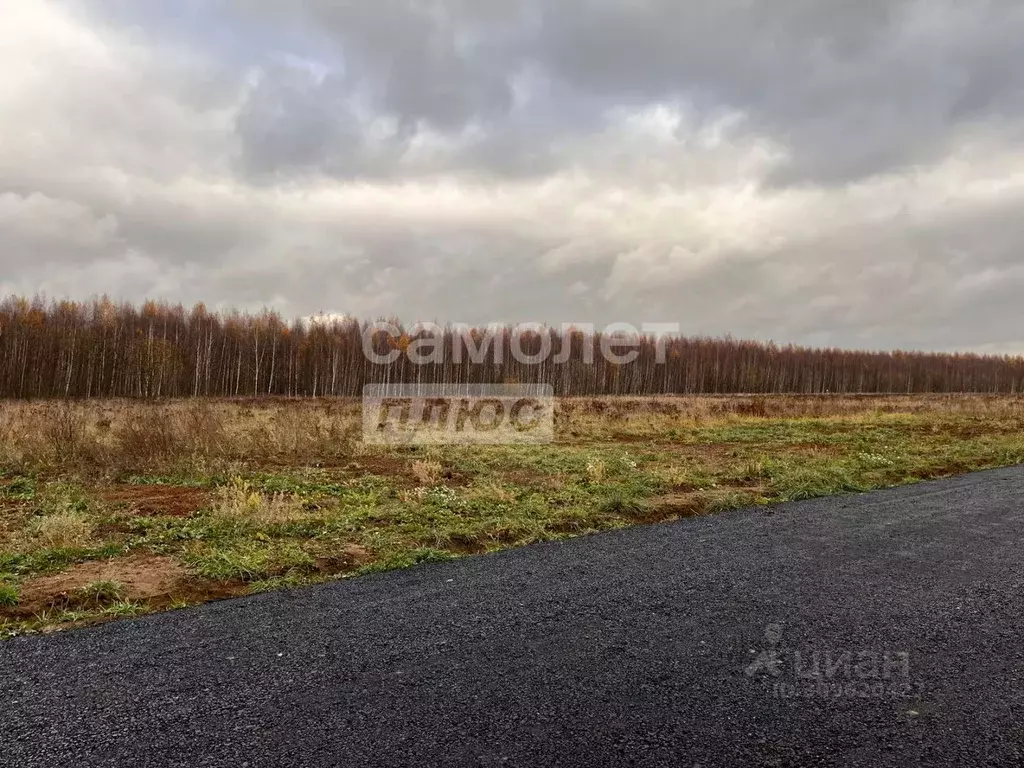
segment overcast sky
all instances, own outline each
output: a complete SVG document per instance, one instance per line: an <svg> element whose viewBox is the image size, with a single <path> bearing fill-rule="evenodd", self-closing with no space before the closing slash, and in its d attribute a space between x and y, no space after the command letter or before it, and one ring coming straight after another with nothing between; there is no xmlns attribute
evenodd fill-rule
<svg viewBox="0 0 1024 768"><path fill-rule="evenodd" d="M969 349L1024 354L1024 4L1013 0L242 0L0 0L0 293L204 302L212 307L275 308L292 317L324 312L462 322L679 322L685 332L871 348Z"/></svg>

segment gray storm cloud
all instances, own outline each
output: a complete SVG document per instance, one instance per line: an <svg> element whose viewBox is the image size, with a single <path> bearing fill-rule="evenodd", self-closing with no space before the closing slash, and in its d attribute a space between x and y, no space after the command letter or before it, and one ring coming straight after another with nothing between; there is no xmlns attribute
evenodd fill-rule
<svg viewBox="0 0 1024 768"><path fill-rule="evenodd" d="M327 312L451 321L680 322L685 332L834 345L1024 352L1018 298L1024 285L1024 227L1019 222L1024 196L1024 8L1012 2L717 2L594 0L317 2L100 3L11 0L0 33L0 266L0 291L85 297L103 292L135 301L148 297L254 309L267 305L296 316Z"/></svg>

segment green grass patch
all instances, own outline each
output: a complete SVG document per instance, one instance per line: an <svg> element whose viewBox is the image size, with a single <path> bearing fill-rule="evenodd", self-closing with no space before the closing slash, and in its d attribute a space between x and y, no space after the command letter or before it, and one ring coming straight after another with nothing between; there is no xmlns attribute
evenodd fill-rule
<svg viewBox="0 0 1024 768"><path fill-rule="evenodd" d="M193 572L205 578L223 581L239 580L246 581L256 581L284 574L291 571L311 573L315 571L315 561L298 543L289 541L279 542L267 542L239 540L219 546L213 546L206 542L197 543L183 552L183 559Z"/></svg>
<svg viewBox="0 0 1024 768"><path fill-rule="evenodd" d="M9 607L14 607L18 605L20 601L19 591L16 585L4 582L0 582L0 608Z"/></svg>
<svg viewBox="0 0 1024 768"><path fill-rule="evenodd" d="M4 499L14 501L31 501L36 497L37 486L35 478L28 476L15 475L5 482L0 482L0 499Z"/></svg>

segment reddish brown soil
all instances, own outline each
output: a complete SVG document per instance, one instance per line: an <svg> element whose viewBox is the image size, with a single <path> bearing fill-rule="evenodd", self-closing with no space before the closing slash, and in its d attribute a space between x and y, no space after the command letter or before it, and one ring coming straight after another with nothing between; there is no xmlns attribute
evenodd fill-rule
<svg viewBox="0 0 1024 768"><path fill-rule="evenodd" d="M462 487L467 485L471 482L471 478L467 475L450 469L444 469L441 474L441 483L450 487Z"/></svg>
<svg viewBox="0 0 1024 768"><path fill-rule="evenodd" d="M186 517L208 506L211 500L211 493L203 489L175 486L150 485L122 486L101 490L98 495L103 501L126 506L134 516L163 516Z"/></svg>
<svg viewBox="0 0 1024 768"><path fill-rule="evenodd" d="M362 475L369 474L384 477L394 481L398 486L413 487L418 484L411 472L409 462L402 458L383 456L361 456L348 463L345 467L346 471L356 475Z"/></svg>
<svg viewBox="0 0 1024 768"><path fill-rule="evenodd" d="M129 600L148 600L172 594L186 576L184 565L174 558L142 554L79 564L59 574L29 579L21 585L19 611L32 613L49 606L68 604L74 601L75 593L90 584L100 581L112 581L123 585L125 598Z"/></svg>
<svg viewBox="0 0 1024 768"><path fill-rule="evenodd" d="M345 469L349 472L356 474L370 474L388 478L400 486L409 487L414 487L420 484L411 471L410 463L404 459L385 456L361 456L346 464ZM446 467L442 472L439 480L442 484L454 487L467 485L470 481L469 476Z"/></svg>
<svg viewBox="0 0 1024 768"><path fill-rule="evenodd" d="M348 464L347 468L354 471L361 470L373 474L393 476L403 476L408 474L408 464L405 459L389 456L361 456Z"/></svg>
<svg viewBox="0 0 1024 768"><path fill-rule="evenodd" d="M653 522L681 517L690 517L700 515L707 506L706 496L702 492L682 491L676 491L649 500L644 512L638 516L642 522Z"/></svg>
<svg viewBox="0 0 1024 768"><path fill-rule="evenodd" d="M339 552L316 558L316 564L317 570L328 575L335 575L351 571L373 560L373 556L366 548L355 544L347 544Z"/></svg>
<svg viewBox="0 0 1024 768"><path fill-rule="evenodd" d="M79 564L60 574L30 579L21 585L19 606L0 610L0 614L13 618L29 619L34 615L49 609L74 608L97 608L96 604L84 605L79 590L97 581L116 581L124 587L123 598L146 605L147 612L163 610L176 605L192 605L242 596L248 593L248 585L240 580L214 581L187 575L181 563L173 558L140 554L132 556ZM46 627L43 632L96 624L111 620L109 616L95 615L80 621Z"/></svg>

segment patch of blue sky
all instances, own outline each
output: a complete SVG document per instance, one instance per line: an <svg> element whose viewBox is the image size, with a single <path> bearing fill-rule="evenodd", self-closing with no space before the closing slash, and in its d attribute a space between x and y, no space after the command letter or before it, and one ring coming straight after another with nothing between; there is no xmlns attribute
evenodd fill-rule
<svg viewBox="0 0 1024 768"><path fill-rule="evenodd" d="M118 27L133 29L155 42L194 49L231 67L247 68L251 66L282 65L302 69L320 79L330 73L344 71L344 58L336 42L329 40L308 25L275 23L274 19L250 8L239 0L85 0L85 5L93 14Z"/></svg>

